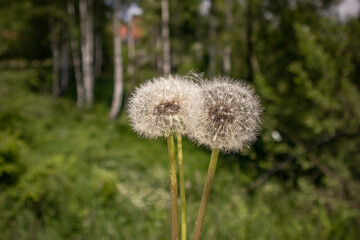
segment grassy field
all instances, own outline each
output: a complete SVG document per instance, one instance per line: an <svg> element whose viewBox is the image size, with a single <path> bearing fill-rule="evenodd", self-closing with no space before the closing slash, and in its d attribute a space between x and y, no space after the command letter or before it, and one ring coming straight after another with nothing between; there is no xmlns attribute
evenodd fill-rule
<svg viewBox="0 0 360 240"><path fill-rule="evenodd" d="M170 239L170 211L167 149L165 140L152 141L139 138L130 128L124 112L120 119L112 122L108 120L109 103L105 100L98 101L92 110L78 110L72 97L55 98L40 89L37 71L30 69L21 71L9 70L0 70L0 239L150 239ZM285 188L276 180L270 180L254 193L250 194L246 191L246 187L254 178L253 173L242 164L243 156L221 155L205 222L203 239L214 240L235 239L356 239L360 235L358 214L348 202L332 201L330 196L322 194L306 181L300 183L299 189L289 190ZM193 229L197 210L200 199L210 153L206 150L199 148L189 141L184 142L184 161L188 207L188 225L190 236Z"/></svg>

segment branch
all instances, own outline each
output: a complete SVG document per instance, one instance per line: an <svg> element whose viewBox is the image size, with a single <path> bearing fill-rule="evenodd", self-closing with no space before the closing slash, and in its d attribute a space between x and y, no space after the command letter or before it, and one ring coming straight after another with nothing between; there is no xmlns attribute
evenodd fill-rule
<svg viewBox="0 0 360 240"><path fill-rule="evenodd" d="M295 155L291 155L286 158L281 162L277 164L274 168L269 170L265 172L261 175L254 181L248 186L247 190L250 192L252 191L260 185L262 184L269 178L277 172L285 167L300 156L305 155L311 152L316 149L321 147L326 144L332 141L345 135L345 134L341 132L337 132L337 133L331 136L326 135L326 136L321 137L306 146L304 151L300 154Z"/></svg>

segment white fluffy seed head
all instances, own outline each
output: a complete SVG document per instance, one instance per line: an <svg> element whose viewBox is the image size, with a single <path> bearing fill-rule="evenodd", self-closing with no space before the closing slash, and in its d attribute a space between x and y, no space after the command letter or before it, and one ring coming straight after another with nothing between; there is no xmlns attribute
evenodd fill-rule
<svg viewBox="0 0 360 240"><path fill-rule="evenodd" d="M189 80L185 77L168 75L170 76L155 78L149 80L136 89L130 98L127 110L133 129L141 136L148 138L166 137L171 133L178 132L186 135L192 120L193 112L192 103L197 101L200 94L200 90L199 85Z"/></svg>
<svg viewBox="0 0 360 240"><path fill-rule="evenodd" d="M235 152L243 149L249 146L255 141L259 131L259 125L261 121L260 117L262 110L259 99L252 88L248 86L243 82L239 80L233 80L227 77L217 77L201 83L201 97L196 106L196 110L193 116L194 121L189 130L189 136L199 144L204 145L212 149L217 148L224 152Z"/></svg>

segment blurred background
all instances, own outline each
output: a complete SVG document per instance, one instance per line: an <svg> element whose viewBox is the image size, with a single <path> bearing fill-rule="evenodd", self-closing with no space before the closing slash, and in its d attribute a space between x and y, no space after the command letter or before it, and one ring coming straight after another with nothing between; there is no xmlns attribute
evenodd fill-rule
<svg viewBox="0 0 360 240"><path fill-rule="evenodd" d="M261 136L252 148L237 154L221 155L205 221L203 239L360 239L360 2L356 0L158 0L0 0L0 239L170 239L170 214L167 148L164 140L153 141L139 138L131 129L124 110L128 97L135 87L149 78L170 73L185 74L192 71L208 77L223 74L246 81L256 89L265 108ZM185 172L188 207L188 232L192 233L204 183L210 152L186 140L184 146Z"/></svg>

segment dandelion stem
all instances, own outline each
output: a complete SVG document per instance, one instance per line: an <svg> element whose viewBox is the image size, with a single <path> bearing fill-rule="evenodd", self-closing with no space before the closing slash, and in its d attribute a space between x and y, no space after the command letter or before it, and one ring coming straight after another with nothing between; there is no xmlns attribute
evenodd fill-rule
<svg viewBox="0 0 360 240"><path fill-rule="evenodd" d="M207 176L203 192L199 209L196 222L195 227L193 238L193 240L200 240L200 238L204 222L207 205L215 173L218 157L219 153L219 149L213 149L211 155Z"/></svg>
<svg viewBox="0 0 360 240"><path fill-rule="evenodd" d="M169 159L170 179L170 189L171 211L171 216L172 236L172 240L178 240L179 238L179 230L178 209L177 188L176 166L175 159L175 151L173 134L170 134L167 138L168 151L169 155Z"/></svg>
<svg viewBox="0 0 360 240"><path fill-rule="evenodd" d="M183 160L182 141L182 137L180 133L177 133L177 147L179 172L180 188L181 208L181 240L185 240L187 239L186 232L186 204L185 185L184 177L183 164Z"/></svg>

